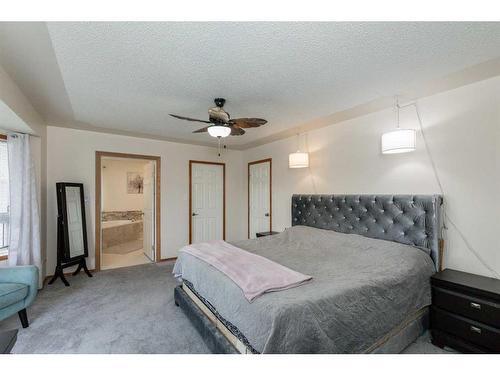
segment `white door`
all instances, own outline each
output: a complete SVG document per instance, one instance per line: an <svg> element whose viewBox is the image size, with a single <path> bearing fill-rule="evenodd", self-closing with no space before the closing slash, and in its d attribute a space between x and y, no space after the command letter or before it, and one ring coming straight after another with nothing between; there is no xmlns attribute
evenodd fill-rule
<svg viewBox="0 0 500 375"><path fill-rule="evenodd" d="M84 254L83 225L82 224L82 206L81 202L80 189L79 187L68 186L65 188L66 202L67 220L69 240L70 254L71 257L79 256Z"/></svg>
<svg viewBox="0 0 500 375"><path fill-rule="evenodd" d="M156 162L148 162L144 168L143 192L144 200L144 204L143 229L144 233L143 238L143 250L145 255L153 261L155 261L156 253L155 249L156 245L155 240L156 236L155 213L156 204L155 203L156 199L155 194L156 194L155 183L156 179L155 176Z"/></svg>
<svg viewBox="0 0 500 375"><path fill-rule="evenodd" d="M222 240L224 235L223 225L224 207L224 165L193 163L191 165L191 243L204 242L214 240Z"/></svg>
<svg viewBox="0 0 500 375"><path fill-rule="evenodd" d="M249 165L249 238L256 238L256 233L271 231L271 199L270 195L271 191L271 162L269 161Z"/></svg>

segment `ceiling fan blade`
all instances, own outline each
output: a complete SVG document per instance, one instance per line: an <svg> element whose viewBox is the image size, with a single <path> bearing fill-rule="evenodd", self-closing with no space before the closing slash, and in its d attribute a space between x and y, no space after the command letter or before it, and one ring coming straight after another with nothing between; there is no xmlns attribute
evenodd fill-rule
<svg viewBox="0 0 500 375"><path fill-rule="evenodd" d="M197 122L207 123L211 123L210 121L202 120L186 117L173 114L170 114L170 116L171 116L178 119L190 121Z"/></svg>
<svg viewBox="0 0 500 375"><path fill-rule="evenodd" d="M245 130L242 129L236 126L231 126L231 131L230 135L233 136L239 136L245 134Z"/></svg>
<svg viewBox="0 0 500 375"><path fill-rule="evenodd" d="M229 122L230 124L235 125L240 128L253 128L261 126L266 124L268 120L257 118L238 118L236 119L231 119Z"/></svg>
<svg viewBox="0 0 500 375"><path fill-rule="evenodd" d="M193 131L193 133L200 133L207 132L209 127L208 125L207 127L201 128L197 130Z"/></svg>

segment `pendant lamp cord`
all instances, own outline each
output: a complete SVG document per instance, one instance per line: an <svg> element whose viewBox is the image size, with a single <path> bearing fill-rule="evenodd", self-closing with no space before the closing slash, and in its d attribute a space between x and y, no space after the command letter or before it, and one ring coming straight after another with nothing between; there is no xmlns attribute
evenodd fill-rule
<svg viewBox="0 0 500 375"><path fill-rule="evenodd" d="M463 241L467 248L492 275L497 278L500 278L500 274L492 268L474 248L465 236L460 229L450 217L447 212L446 205L446 201L444 198L444 191L432 154L428 145L426 135L423 126L422 120L420 114L419 108L417 102L411 103L415 108L416 113L419 124L419 126L422 136L427 154L437 182L438 186L443 197L443 229L446 230L448 229L446 223L449 223L455 230Z"/></svg>
<svg viewBox="0 0 500 375"><path fill-rule="evenodd" d="M401 128L400 127L400 110L399 99L396 95L395 100L396 111L397 123L397 129Z"/></svg>

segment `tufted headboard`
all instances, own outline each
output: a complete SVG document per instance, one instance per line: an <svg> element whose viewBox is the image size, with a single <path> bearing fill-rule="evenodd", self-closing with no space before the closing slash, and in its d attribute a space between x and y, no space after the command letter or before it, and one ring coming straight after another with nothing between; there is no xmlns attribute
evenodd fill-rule
<svg viewBox="0 0 500 375"><path fill-rule="evenodd" d="M346 233L357 234L373 238L393 241L428 249L437 269L440 269L439 257L440 215L442 199L440 195L292 195L292 225L303 225Z"/></svg>

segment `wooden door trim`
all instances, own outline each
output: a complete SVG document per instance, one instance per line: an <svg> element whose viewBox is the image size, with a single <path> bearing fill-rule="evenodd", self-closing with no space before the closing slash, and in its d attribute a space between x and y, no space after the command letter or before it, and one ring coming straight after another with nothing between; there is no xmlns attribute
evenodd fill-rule
<svg viewBox="0 0 500 375"><path fill-rule="evenodd" d="M162 261L161 256L161 157L157 156L135 154L111 152L97 151L95 153L95 270L98 271L101 269L101 212L102 188L101 184L102 172L101 166L103 157L114 157L132 159L136 159L151 160L156 162L155 173L155 188L156 192L155 201L155 213L156 251L155 262L159 262Z"/></svg>
<svg viewBox="0 0 500 375"><path fill-rule="evenodd" d="M270 167L269 186L269 206L270 214L269 231L272 231L272 158L268 158L259 160L256 161L248 162L247 177L247 235L250 239L250 169L251 165L269 162Z"/></svg>
<svg viewBox="0 0 500 375"><path fill-rule="evenodd" d="M201 164L218 165L222 165L223 169L223 240L227 239L226 238L226 171L226 166L224 162L215 162L195 160L189 160L189 210L188 214L189 226L189 244L193 243L192 242L192 164Z"/></svg>

